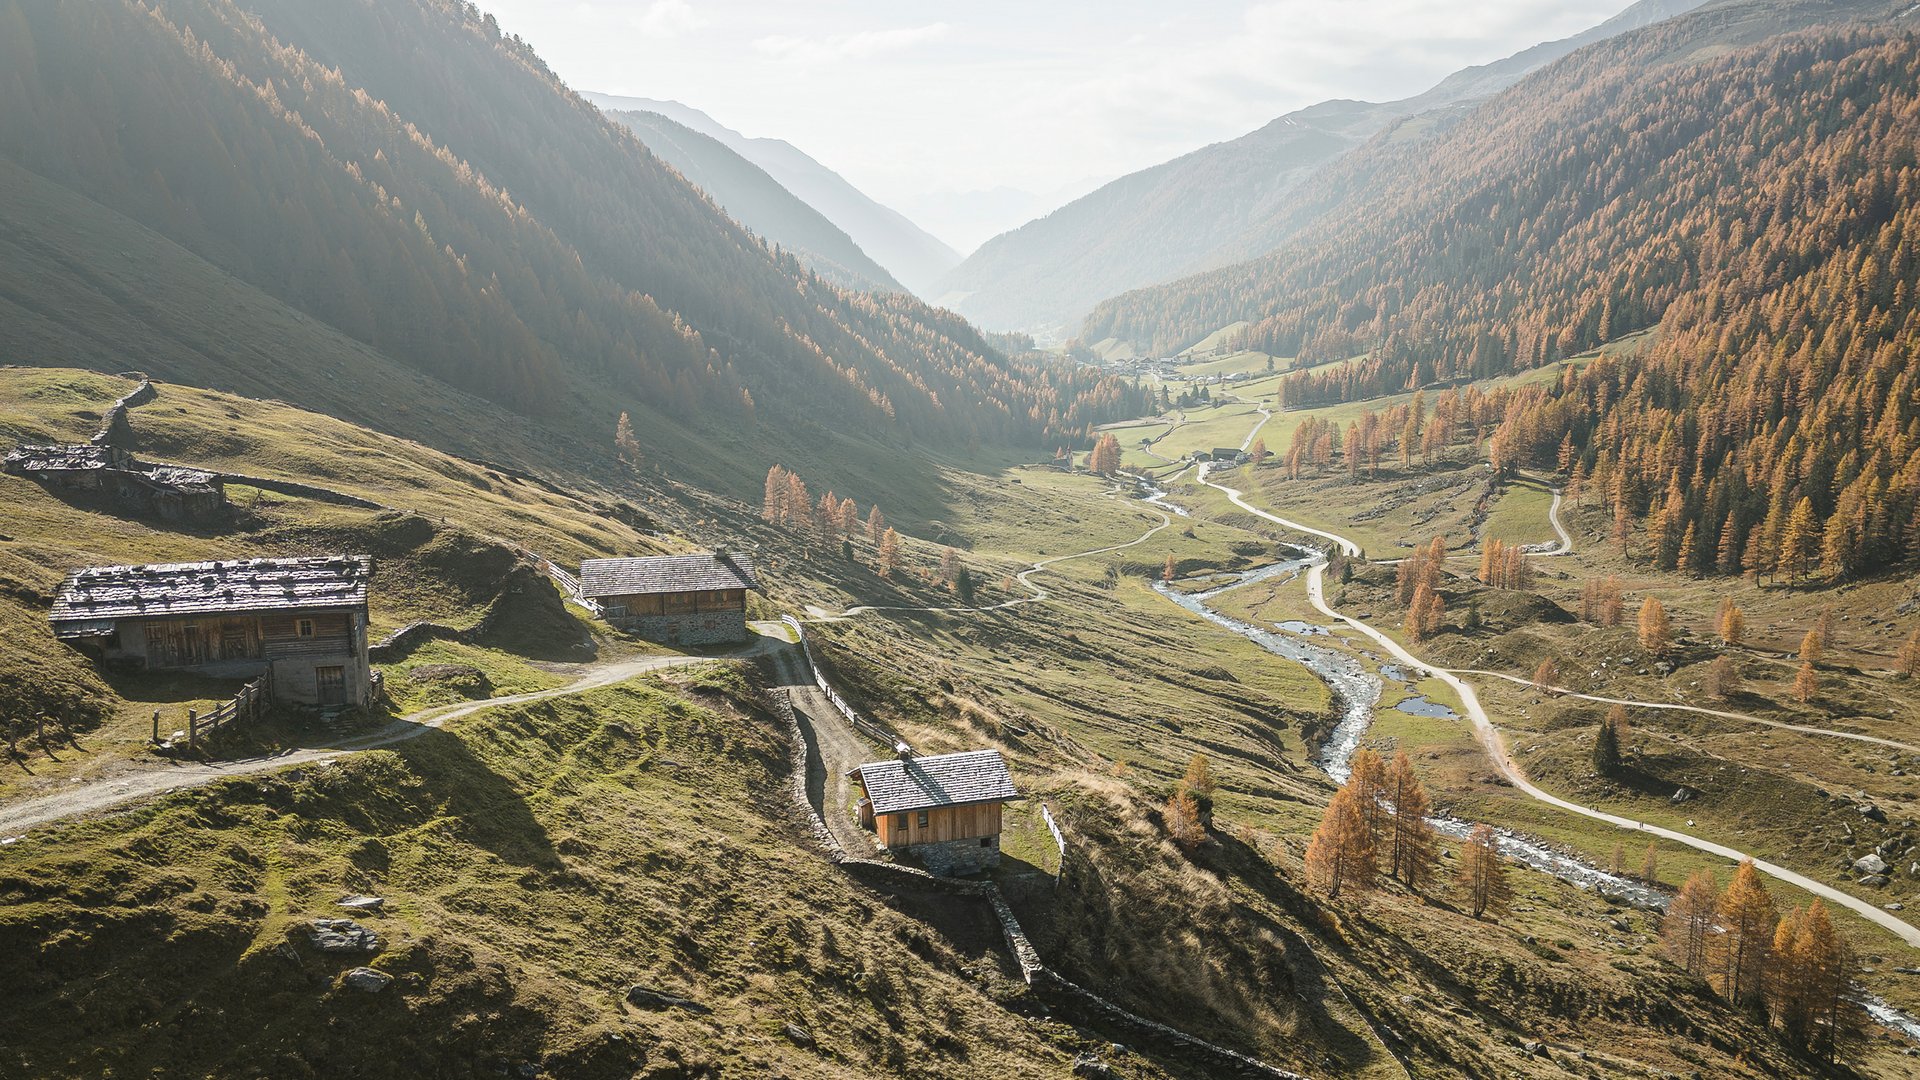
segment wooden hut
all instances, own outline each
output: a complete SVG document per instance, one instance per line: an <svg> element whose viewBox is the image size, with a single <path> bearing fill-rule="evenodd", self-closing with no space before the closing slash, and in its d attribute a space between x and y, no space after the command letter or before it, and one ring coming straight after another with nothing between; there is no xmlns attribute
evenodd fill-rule
<svg viewBox="0 0 1920 1080"><path fill-rule="evenodd" d="M999 864L1003 803L1019 797L1001 752L993 749L917 758L904 748L894 760L862 764L850 772L862 790L860 813L863 826L874 829L886 848L912 856L934 873L944 875L974 873Z"/></svg>
<svg viewBox="0 0 1920 1080"><path fill-rule="evenodd" d="M716 552L678 556L586 560L582 563L580 581L581 593L599 604L606 621L649 640L686 645L715 644L745 641L749 636L745 614L745 592L760 589L749 558L735 553Z"/></svg>
<svg viewBox="0 0 1920 1080"><path fill-rule="evenodd" d="M365 556L336 556L98 567L72 571L58 590L50 617L56 636L105 663L159 670L182 670L223 677L248 678L269 673L276 700L319 706L369 705L372 695L368 647L368 589L373 561Z"/></svg>

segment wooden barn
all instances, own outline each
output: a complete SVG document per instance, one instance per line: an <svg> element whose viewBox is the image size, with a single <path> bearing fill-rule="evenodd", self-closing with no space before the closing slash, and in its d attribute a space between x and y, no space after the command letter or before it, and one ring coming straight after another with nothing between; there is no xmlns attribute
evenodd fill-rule
<svg viewBox="0 0 1920 1080"><path fill-rule="evenodd" d="M372 693L368 648L368 588L373 563L367 556L329 556L87 568L70 572L57 593L50 617L56 636L107 664L249 679L267 672L277 701L316 706L369 705Z"/></svg>
<svg viewBox="0 0 1920 1080"><path fill-rule="evenodd" d="M849 773L861 788L860 818L863 826L874 829L884 846L917 859L931 872L944 875L975 873L999 864L1003 803L1019 797L1001 752L992 749L918 758L905 750L897 759L860 765Z"/></svg>
<svg viewBox="0 0 1920 1080"><path fill-rule="evenodd" d="M683 645L721 644L748 640L745 593L759 589L750 560L740 554L717 552L694 555L586 560L581 564L580 592L600 605L604 617L611 624L650 640Z"/></svg>

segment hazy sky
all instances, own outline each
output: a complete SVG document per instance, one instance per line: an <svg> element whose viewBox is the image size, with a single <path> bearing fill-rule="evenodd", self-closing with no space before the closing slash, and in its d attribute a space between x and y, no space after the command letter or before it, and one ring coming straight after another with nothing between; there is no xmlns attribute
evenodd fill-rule
<svg viewBox="0 0 1920 1080"><path fill-rule="evenodd" d="M953 194L1009 188L997 201L1056 204L1117 176L1251 130L1284 112L1331 97L1387 99L1418 93L1451 71L1576 32L1618 12L1629 0L1279 0L1257 4L1222 0L971 0L965 3L852 0L477 0L509 31L523 36L576 89L680 100L747 134L784 138L965 251L985 224L934 221ZM1029 211L1003 208L999 216L1017 225Z"/></svg>

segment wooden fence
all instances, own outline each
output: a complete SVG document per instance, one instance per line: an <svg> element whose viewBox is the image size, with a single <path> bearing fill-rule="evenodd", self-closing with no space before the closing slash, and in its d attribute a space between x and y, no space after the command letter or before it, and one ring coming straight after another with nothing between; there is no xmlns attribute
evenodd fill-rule
<svg viewBox="0 0 1920 1080"><path fill-rule="evenodd" d="M792 629L798 638L815 684L835 707L857 731L887 747L897 746L903 742L899 735L863 717L831 686L819 664L805 633L804 626L792 616L782 616L782 621Z"/></svg>
<svg viewBox="0 0 1920 1080"><path fill-rule="evenodd" d="M198 749L198 742L238 723L257 721L272 700L270 671L242 687L234 698L203 716L191 709L187 711L187 749L192 750ZM152 742L158 745L171 745L171 738L163 742L160 732L160 711L154 711L152 721Z"/></svg>

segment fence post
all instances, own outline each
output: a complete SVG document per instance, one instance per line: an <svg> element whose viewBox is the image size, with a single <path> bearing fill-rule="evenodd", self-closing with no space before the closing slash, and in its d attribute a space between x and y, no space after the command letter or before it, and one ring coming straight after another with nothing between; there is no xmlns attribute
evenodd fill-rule
<svg viewBox="0 0 1920 1080"><path fill-rule="evenodd" d="M197 748L198 718L195 710L189 708L188 713L189 726L188 730L190 750Z"/></svg>
<svg viewBox="0 0 1920 1080"><path fill-rule="evenodd" d="M160 710L155 710L152 715L152 729L151 742L155 744L159 744Z"/></svg>

